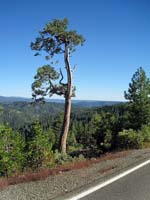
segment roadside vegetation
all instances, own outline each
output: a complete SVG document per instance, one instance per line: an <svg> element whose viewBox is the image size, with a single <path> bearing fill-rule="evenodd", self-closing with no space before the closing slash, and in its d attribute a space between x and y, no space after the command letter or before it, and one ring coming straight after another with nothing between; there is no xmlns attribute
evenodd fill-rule
<svg viewBox="0 0 150 200"><path fill-rule="evenodd" d="M67 74L67 83L62 83L64 77L61 70L58 74L52 66L46 65L39 68L35 77L35 81L32 85L33 92L33 96L37 101L37 96L40 96L40 102L47 95L58 94L63 95L65 99L65 113L61 105L55 103L53 107L49 108L48 104L43 104L19 103L3 105L0 106L0 177L9 177L18 175L22 173L39 171L46 169L52 169L67 163L75 163L99 157L109 152L114 152L122 150L136 149L150 147L150 81L142 67L137 70L133 76L128 91L124 92L127 102L114 105L87 109L76 108L71 111L71 97L74 95L75 89L72 85L72 79L71 70L68 60L68 50L74 51L76 46L83 43L84 39L74 31L67 31L67 22L66 18L64 21L59 20L55 20L51 23L47 25L43 32L40 32L41 38L37 38L35 43L31 45L32 49L40 51L44 49L52 57L56 54L64 54L65 67ZM59 83L55 84L50 81L56 80L60 78ZM43 89L43 82L47 88ZM51 38L46 37L49 34Z"/></svg>
<svg viewBox="0 0 150 200"><path fill-rule="evenodd" d="M99 157L107 153L123 150L136 149L150 147L150 109L149 90L150 84L143 69L139 68L135 74L134 74L128 90L125 95L129 100L128 102L115 105L93 108L77 108L72 110L67 142L67 153L63 153L59 151L61 128L63 120L63 105L55 104L56 110L52 107L44 104L42 105L32 105L29 103L18 103L5 105L1 105L0 126L0 177L4 176L8 177L27 172L38 171L45 169L53 169L61 165L68 163L74 163ZM25 108L21 106L25 104ZM24 112L20 112L22 108Z"/></svg>

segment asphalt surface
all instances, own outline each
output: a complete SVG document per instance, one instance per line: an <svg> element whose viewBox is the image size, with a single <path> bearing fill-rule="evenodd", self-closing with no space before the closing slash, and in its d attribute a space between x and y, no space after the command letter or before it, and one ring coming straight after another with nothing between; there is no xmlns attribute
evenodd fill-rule
<svg viewBox="0 0 150 200"><path fill-rule="evenodd" d="M150 200L150 164L147 165L116 181L93 193L80 199L81 200Z"/></svg>

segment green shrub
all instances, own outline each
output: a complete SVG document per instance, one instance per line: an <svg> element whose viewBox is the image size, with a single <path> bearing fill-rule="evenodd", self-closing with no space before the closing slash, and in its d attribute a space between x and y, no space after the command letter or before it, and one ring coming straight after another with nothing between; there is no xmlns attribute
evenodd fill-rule
<svg viewBox="0 0 150 200"><path fill-rule="evenodd" d="M14 132L11 128L6 125L1 125L0 128L0 176L8 176L14 174L23 170L24 165L25 161L25 157L24 150L25 145L24 141L22 137L18 132Z"/></svg>
<svg viewBox="0 0 150 200"><path fill-rule="evenodd" d="M32 169L36 169L40 167L49 167L53 165L53 153L52 148L55 140L54 135L52 131L53 130L49 130L45 132L43 130L39 123L38 122L33 125L33 137L29 143L28 152L28 164Z"/></svg>
<svg viewBox="0 0 150 200"><path fill-rule="evenodd" d="M77 144L76 138L74 132L73 131L69 131L68 133L67 142L67 148L76 146Z"/></svg>
<svg viewBox="0 0 150 200"><path fill-rule="evenodd" d="M117 144L118 148L125 149L137 149L142 147L143 145L144 139L143 135L139 132L132 129L128 129L130 130L123 130L123 131L118 133Z"/></svg>
<svg viewBox="0 0 150 200"><path fill-rule="evenodd" d="M144 140L144 142L150 142L150 126L147 125L143 125L141 128L141 130L139 130L139 133L143 136Z"/></svg>
<svg viewBox="0 0 150 200"><path fill-rule="evenodd" d="M56 166L57 165L61 165L65 163L72 163L85 160L85 158L83 154L79 154L78 156L74 156L72 157L71 155L58 152L58 150L56 150L54 154L54 158Z"/></svg>
<svg viewBox="0 0 150 200"><path fill-rule="evenodd" d="M68 162L72 162L73 160L73 159L70 155L62 153L61 153L57 150L55 150L54 156L54 160L56 165L61 165Z"/></svg>
<svg viewBox="0 0 150 200"><path fill-rule="evenodd" d="M83 154L81 154L77 157L76 158L77 161L81 161L86 160L86 159Z"/></svg>
<svg viewBox="0 0 150 200"><path fill-rule="evenodd" d="M112 132L109 130L107 130L103 135L103 140L100 144L100 149L103 151L107 151L111 148L112 142Z"/></svg>

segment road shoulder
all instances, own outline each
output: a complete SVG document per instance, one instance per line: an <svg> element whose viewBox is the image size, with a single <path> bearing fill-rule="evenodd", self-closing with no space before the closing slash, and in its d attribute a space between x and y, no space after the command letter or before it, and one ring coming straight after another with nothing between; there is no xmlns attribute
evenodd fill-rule
<svg viewBox="0 0 150 200"><path fill-rule="evenodd" d="M63 200L73 196L78 193L94 186L109 179L114 176L149 159L150 157L150 148L148 149L136 150L120 152L120 153L109 154L104 157L88 167L76 170L72 170L60 171L60 174L50 176L44 180L37 181L10 186L5 189L0 191L0 200L13 200L17 199L28 200L48 200L52 199L59 200Z"/></svg>

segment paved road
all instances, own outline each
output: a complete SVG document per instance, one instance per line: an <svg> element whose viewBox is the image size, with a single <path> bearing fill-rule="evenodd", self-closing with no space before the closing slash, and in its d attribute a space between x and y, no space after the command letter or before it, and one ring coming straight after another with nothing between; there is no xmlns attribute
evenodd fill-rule
<svg viewBox="0 0 150 200"><path fill-rule="evenodd" d="M83 198L80 199L83 200L150 200L150 164L147 165L128 175L124 177L97 191Z"/></svg>

